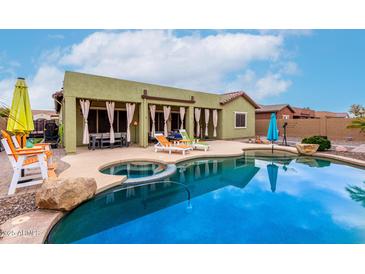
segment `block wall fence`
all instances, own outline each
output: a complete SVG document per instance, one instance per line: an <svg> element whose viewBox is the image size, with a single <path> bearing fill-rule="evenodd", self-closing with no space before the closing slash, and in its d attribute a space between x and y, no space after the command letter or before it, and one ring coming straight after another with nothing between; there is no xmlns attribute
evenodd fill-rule
<svg viewBox="0 0 365 274"><path fill-rule="evenodd" d="M355 141L365 141L365 133L361 133L359 129L348 129L347 127L353 119L345 118L322 118L318 119L289 119L285 121L288 122L287 131L287 137L295 137L302 138L311 136L315 135L319 135L328 136L329 139L336 140L347 140L351 139ZM265 136L267 133L269 121L268 119L256 119L255 123L256 125L256 135ZM283 129L282 127L284 123L284 119L278 119L278 123L279 133L281 137L283 134Z"/></svg>

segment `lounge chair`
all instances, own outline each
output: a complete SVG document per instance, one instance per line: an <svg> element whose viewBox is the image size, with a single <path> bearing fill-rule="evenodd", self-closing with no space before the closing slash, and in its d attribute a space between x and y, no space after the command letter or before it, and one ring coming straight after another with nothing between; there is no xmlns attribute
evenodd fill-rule
<svg viewBox="0 0 365 274"><path fill-rule="evenodd" d="M182 152L183 155L185 155L185 153L191 150L193 150L192 146L188 145L182 144L175 145L169 141L167 139L163 134L155 134L155 137L158 142L155 146L155 152L160 151L168 151L170 155L172 151L173 152Z"/></svg>
<svg viewBox="0 0 365 274"><path fill-rule="evenodd" d="M183 138L184 139L180 141L186 142L192 146L194 150L195 149L207 151L210 147L208 143L202 142L198 139L191 139L185 129L180 129L179 131Z"/></svg>
<svg viewBox="0 0 365 274"><path fill-rule="evenodd" d="M14 171L12 179L8 191L8 195L14 194L16 189L17 188L30 186L42 183L44 179L46 179L50 176L55 176L54 172L55 166L47 165L47 158L45 149L40 148L36 149L17 149L14 145L12 139L8 133L3 130L1 132L3 136L1 140L7 154L10 162ZM32 181L20 184L19 183L20 179L21 180L33 179L40 176L26 176L22 175L22 170L27 169L38 169L39 167L41 175L43 180Z"/></svg>

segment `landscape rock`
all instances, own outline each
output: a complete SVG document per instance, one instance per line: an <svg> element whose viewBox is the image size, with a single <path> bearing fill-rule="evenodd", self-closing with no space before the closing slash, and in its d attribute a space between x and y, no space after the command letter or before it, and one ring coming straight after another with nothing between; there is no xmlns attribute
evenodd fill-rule
<svg viewBox="0 0 365 274"><path fill-rule="evenodd" d="M348 151L346 147L342 146L336 146L335 151L340 152L347 152Z"/></svg>
<svg viewBox="0 0 365 274"><path fill-rule="evenodd" d="M78 177L79 178L57 179L51 179L45 180L41 188L37 191L36 196L36 204L38 208L45 209L52 209L56 210L69 211L71 210L84 201L92 198L95 194L97 187L96 182L94 178L90 178Z"/></svg>
<svg viewBox="0 0 365 274"><path fill-rule="evenodd" d="M318 144L296 144L296 147L299 153L305 155L312 155L318 150L319 146Z"/></svg>

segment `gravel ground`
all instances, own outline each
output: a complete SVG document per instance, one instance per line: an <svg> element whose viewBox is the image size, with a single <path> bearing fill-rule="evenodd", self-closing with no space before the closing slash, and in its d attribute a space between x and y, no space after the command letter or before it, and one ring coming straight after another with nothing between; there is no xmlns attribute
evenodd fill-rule
<svg viewBox="0 0 365 274"><path fill-rule="evenodd" d="M35 201L35 192L41 185L37 185L18 189L15 195L7 196L8 189L13 172L5 152L1 152L0 155L1 168L0 169L0 225L9 219L28 212L36 210ZM62 149L53 149L53 161L57 163L57 167L56 172L57 175L69 167L69 165L60 159L65 155L65 151ZM1 230L0 233L1 236Z"/></svg>
<svg viewBox="0 0 365 274"><path fill-rule="evenodd" d="M0 225L9 219L28 212L36 210L35 199L35 192L31 193L26 193L13 196L0 198Z"/></svg>

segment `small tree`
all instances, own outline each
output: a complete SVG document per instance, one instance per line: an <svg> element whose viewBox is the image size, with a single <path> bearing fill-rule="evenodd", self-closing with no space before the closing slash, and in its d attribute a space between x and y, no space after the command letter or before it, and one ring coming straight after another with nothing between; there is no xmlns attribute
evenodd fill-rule
<svg viewBox="0 0 365 274"><path fill-rule="evenodd" d="M349 128L353 128L360 129L360 132L364 132L365 134L365 118L359 118L352 120L351 124L348 126L346 127Z"/></svg>
<svg viewBox="0 0 365 274"><path fill-rule="evenodd" d="M355 116L356 117L364 117L365 115L365 107L359 104L354 104L352 105L351 106L349 112Z"/></svg>

